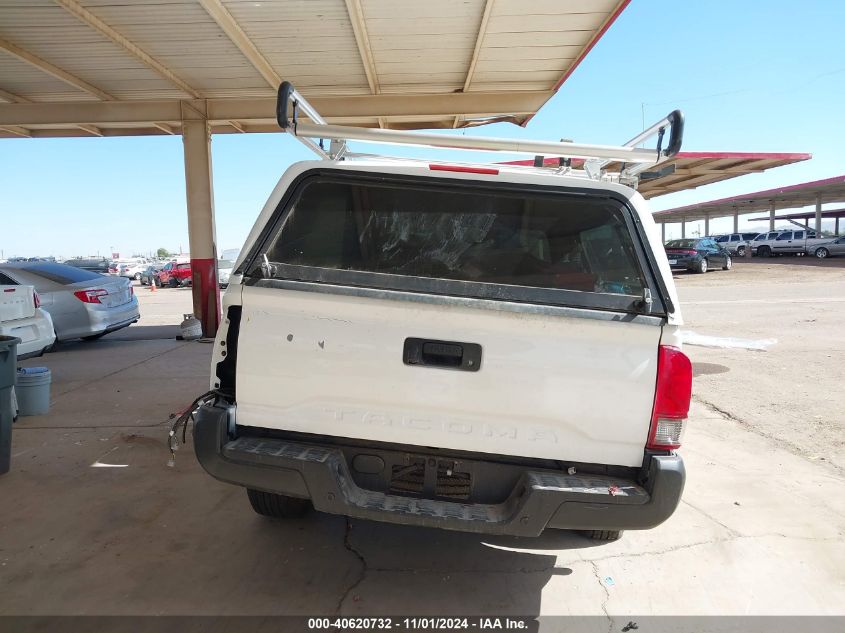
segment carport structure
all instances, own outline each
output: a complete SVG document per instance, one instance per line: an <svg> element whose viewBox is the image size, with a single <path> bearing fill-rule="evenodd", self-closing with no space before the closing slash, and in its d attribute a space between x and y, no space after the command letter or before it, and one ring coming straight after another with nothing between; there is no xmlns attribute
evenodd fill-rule
<svg viewBox="0 0 845 633"><path fill-rule="evenodd" d="M588 5L576 0L430 0L418 3L375 0L0 0L0 138L21 138L182 134L183 140L195 313L200 316L206 336L215 333L219 317L210 134L279 131L275 122L275 92L283 79L293 82L329 123L386 128L456 128L503 120L524 125L556 92L631 0L591 0Z"/></svg>
<svg viewBox="0 0 845 633"><path fill-rule="evenodd" d="M809 227L809 220L815 218L815 212L802 212L800 213L791 213L778 215L773 219L778 220L785 220L793 223L803 219L805 227ZM840 219L845 217L845 209L824 210L822 212L822 219L833 219L835 223L834 233L839 234ZM762 217L750 218L747 220L751 222L772 220L769 216L760 216Z"/></svg>
<svg viewBox="0 0 845 633"><path fill-rule="evenodd" d="M804 153L681 151L661 164L650 173L642 174L637 189L642 196L648 199L697 187L753 173L759 173L776 167L783 166L810 159L813 155ZM547 158L542 162L545 167L557 168L560 162L555 158ZM607 165L606 169L610 172L620 172L621 164L613 162ZM532 160L516 160L507 164L532 165ZM573 166L578 167L584 165L582 160L573 160Z"/></svg>
<svg viewBox="0 0 845 633"><path fill-rule="evenodd" d="M836 218L836 230L838 234L840 210L822 210L824 204L845 202L845 175L835 177L699 203L653 213L655 221L660 224L665 236L665 223L682 223L682 237L686 237L685 226L687 222L705 220L705 234L709 234L709 221L714 218L733 217L733 232L738 232L738 219L740 215L763 211L769 211L769 230L774 230L777 210L796 209L815 205L815 210L812 214L796 214L802 217L806 215L815 219L814 229L820 234L822 218L827 217Z"/></svg>

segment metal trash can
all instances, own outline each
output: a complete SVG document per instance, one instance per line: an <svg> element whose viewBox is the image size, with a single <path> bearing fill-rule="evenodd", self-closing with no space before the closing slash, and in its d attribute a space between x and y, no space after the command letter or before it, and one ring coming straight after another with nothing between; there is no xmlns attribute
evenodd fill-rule
<svg viewBox="0 0 845 633"><path fill-rule="evenodd" d="M12 409L12 390L15 383L17 358L16 349L21 340L15 337L0 336L0 475L10 470L12 425L14 416Z"/></svg>
<svg viewBox="0 0 845 633"><path fill-rule="evenodd" d="M45 367L30 367L17 369L16 392L19 416L25 416L43 415L49 413L50 397L51 371Z"/></svg>

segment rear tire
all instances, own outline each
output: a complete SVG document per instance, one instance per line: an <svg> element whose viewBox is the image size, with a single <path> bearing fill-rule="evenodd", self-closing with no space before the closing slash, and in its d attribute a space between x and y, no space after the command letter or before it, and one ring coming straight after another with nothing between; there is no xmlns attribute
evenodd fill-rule
<svg viewBox="0 0 845 633"><path fill-rule="evenodd" d="M168 283L169 287L174 288L178 287L179 283L178 282L175 278L171 278Z"/></svg>
<svg viewBox="0 0 845 633"><path fill-rule="evenodd" d="M701 274L707 273L708 269L708 263L706 258L702 258L698 264L696 271Z"/></svg>
<svg viewBox="0 0 845 633"><path fill-rule="evenodd" d="M744 247L739 247L737 250L737 256L740 257L744 257L745 255L745 247L743 246Z"/></svg>
<svg viewBox="0 0 845 633"><path fill-rule="evenodd" d="M582 532L585 537L598 541L610 542L615 541L620 539L624 531L620 530L584 530Z"/></svg>
<svg viewBox="0 0 845 633"><path fill-rule="evenodd" d="M758 250L758 256L763 257L770 257L772 256L772 252L769 246L761 246Z"/></svg>
<svg viewBox="0 0 845 633"><path fill-rule="evenodd" d="M828 249L822 247L815 250L814 254L816 258L823 259L827 258L829 256L829 252Z"/></svg>
<svg viewBox="0 0 845 633"><path fill-rule="evenodd" d="M725 265L723 266L723 270L727 271L731 269L732 267L732 258L728 255Z"/></svg>
<svg viewBox="0 0 845 633"><path fill-rule="evenodd" d="M139 273L135 273L134 278L136 281L140 281L141 277L141 274Z"/></svg>
<svg viewBox="0 0 845 633"><path fill-rule="evenodd" d="M310 500L292 497L250 489L247 489L248 498L253 509L257 514L273 518L297 518L306 514L312 508Z"/></svg>

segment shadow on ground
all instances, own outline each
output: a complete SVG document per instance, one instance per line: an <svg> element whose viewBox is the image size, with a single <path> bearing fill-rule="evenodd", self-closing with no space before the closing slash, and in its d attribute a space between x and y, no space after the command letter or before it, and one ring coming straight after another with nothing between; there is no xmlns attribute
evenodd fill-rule
<svg viewBox="0 0 845 633"><path fill-rule="evenodd" d="M67 341L57 342L52 351L59 352L102 351L102 344L112 342L167 340L175 340L180 333L180 325L154 325L150 326L132 325L132 326L107 334L97 339L89 340L76 339Z"/></svg>
<svg viewBox="0 0 845 633"><path fill-rule="evenodd" d="M30 428L26 419L16 425L13 470L3 478L0 499L9 510L2 515L4 595L0 602L0 614L312 615L316 614L371 615L540 615L542 593L551 581L571 578L573 604L586 605L581 612L599 612L605 596L589 562L556 567L559 550L591 547L592 542L575 533L550 532L537 539L493 537L359 521L314 512L295 520L270 520L252 513L244 490L212 480L200 469L189 445L178 451L175 466L168 467L167 424L147 428L55 430Z"/></svg>
<svg viewBox="0 0 845 633"><path fill-rule="evenodd" d="M845 268L845 257L830 257L823 259L810 256L780 255L772 257L753 257L752 259L735 257L732 262L736 265L785 265L802 266L826 268Z"/></svg>

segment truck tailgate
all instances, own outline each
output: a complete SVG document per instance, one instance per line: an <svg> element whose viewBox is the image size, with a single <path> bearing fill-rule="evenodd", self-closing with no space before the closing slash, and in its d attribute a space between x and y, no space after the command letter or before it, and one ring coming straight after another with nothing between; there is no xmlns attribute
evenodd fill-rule
<svg viewBox="0 0 845 633"><path fill-rule="evenodd" d="M630 466L641 465L652 410L661 327L658 319L624 317L586 310L557 311L483 308L441 301L434 303L249 286L243 288L243 310L238 344L237 381L238 423L243 425L359 439L505 455ZM478 372L404 364L403 349L408 338L480 344L482 355Z"/></svg>

